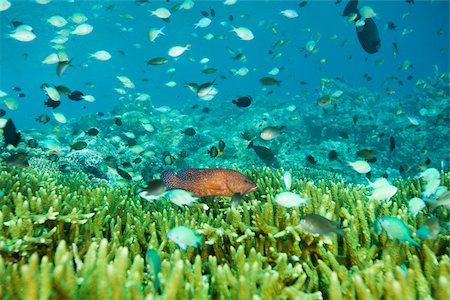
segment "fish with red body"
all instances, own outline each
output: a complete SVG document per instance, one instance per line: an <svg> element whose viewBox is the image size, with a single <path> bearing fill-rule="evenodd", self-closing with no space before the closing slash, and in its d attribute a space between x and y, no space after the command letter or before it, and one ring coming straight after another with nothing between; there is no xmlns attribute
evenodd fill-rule
<svg viewBox="0 0 450 300"><path fill-rule="evenodd" d="M168 190L173 189L183 189L194 193L194 196L200 197L207 196L226 196L231 197L237 194L246 194L255 191L257 187L255 183L242 174L236 171L222 168L207 168L203 169L195 168L187 168L182 170L175 174L169 170L163 171L161 178L164 182Z"/></svg>

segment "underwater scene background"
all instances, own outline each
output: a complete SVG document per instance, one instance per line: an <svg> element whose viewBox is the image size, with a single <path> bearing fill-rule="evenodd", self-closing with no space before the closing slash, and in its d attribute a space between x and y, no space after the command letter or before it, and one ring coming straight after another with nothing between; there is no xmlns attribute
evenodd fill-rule
<svg viewBox="0 0 450 300"><path fill-rule="evenodd" d="M395 299L450 299L449 223L450 195L449 1L233 1L152 1L0 0L1 39L0 106L1 149L0 200L0 299Z"/></svg>

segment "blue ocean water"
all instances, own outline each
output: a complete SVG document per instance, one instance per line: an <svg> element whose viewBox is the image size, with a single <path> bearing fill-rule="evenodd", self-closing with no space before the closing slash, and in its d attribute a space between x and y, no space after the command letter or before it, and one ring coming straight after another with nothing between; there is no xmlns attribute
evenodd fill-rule
<svg viewBox="0 0 450 300"><path fill-rule="evenodd" d="M161 7L171 8L181 1L153 1L139 5L133 1L52 1L45 5L30 1L12 1L11 8L1 13L1 89L15 97L12 87L19 86L27 97L18 99L20 107L17 111L8 111L8 116L14 119L19 128L37 127L34 117L52 110L42 105L47 96L40 90L41 84L63 85L95 96L95 103L65 101L56 109L70 118L97 111L108 112L120 96L112 89L121 85L115 76L126 75L137 85L133 92L149 93L155 105L178 106L199 101L185 86L184 82L204 82L216 80L219 95L209 104L215 107L227 106L235 96L264 94L258 80L274 67L285 68L276 78L282 81L281 87L272 89L271 101L275 104L279 102L295 103L307 90L306 103L315 104L321 79L340 77L355 87L366 87L375 92L385 93L386 87L396 91L395 98L413 93L416 80L432 76L434 64L442 71L449 70L449 1L415 1L413 5L402 1L360 1L359 7L367 5L373 8L377 14L376 21L381 35L381 48L377 54L366 54L356 38L354 25L347 24L341 15L346 1L336 5L334 1L310 1L302 8L297 5L302 1L240 1L228 7L220 1L196 1L193 9L174 11L169 22L162 21L148 12ZM40 60L54 51L50 42L60 28L53 27L46 20L55 14L67 18L77 12L83 13L94 28L91 34L84 36L70 35L64 46L73 64L60 79L56 74L55 65L43 65ZM32 26L37 38L31 42L21 42L5 37L13 28L10 21L19 21ZM184 55L161 66L147 66L145 61L156 56L166 56L170 46L192 44ZM231 30L232 26L251 28L255 37L252 41L241 41ZM317 43L318 53L306 57L302 48L316 33L321 35ZM201 11L209 12L214 8L215 14L209 27L194 29L194 24L202 17ZM103 62L90 58L88 54L104 49L112 54L112 60ZM164 27L164 34L153 43L149 41L147 33L150 27L159 28ZM217 68L217 74L206 75L201 73L203 66L198 60L206 56L210 61L206 66ZM279 39L291 41L286 45L272 51L282 54L274 60L268 52ZM247 62L234 61L226 49L244 52ZM228 69L246 67L251 71L245 76L232 76ZM300 15L290 20L279 12L286 9L294 9ZM398 69L404 60L410 61L414 68L401 73ZM394 81L383 84L390 75L403 80L403 87ZM224 36L222 40L202 38L208 33ZM398 28L390 31L384 27L392 20ZM393 56L393 41L398 44L398 57ZM178 84L175 88L166 87L165 83L172 80ZM366 81L363 73L369 74L374 80ZM172 67L177 69L172 75L165 72ZM64 28L73 28L75 23L70 22ZM376 60L385 60L381 66L376 64ZM85 86L87 82L94 83L94 87ZM299 81L306 81L309 85L300 85ZM327 63L320 63L319 59L326 59ZM336 41L328 38L337 35ZM401 34L406 29L412 33ZM412 74L413 80L405 79ZM223 80L219 75L227 76Z"/></svg>

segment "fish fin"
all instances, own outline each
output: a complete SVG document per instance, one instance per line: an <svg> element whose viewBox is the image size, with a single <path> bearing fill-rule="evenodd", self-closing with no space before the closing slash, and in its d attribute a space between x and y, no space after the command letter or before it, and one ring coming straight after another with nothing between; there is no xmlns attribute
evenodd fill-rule
<svg viewBox="0 0 450 300"><path fill-rule="evenodd" d="M408 240L409 244L410 244L419 248L422 248L420 244L411 238Z"/></svg>
<svg viewBox="0 0 450 300"><path fill-rule="evenodd" d="M249 146L248 144L247 149L253 148L253 141L250 141Z"/></svg>

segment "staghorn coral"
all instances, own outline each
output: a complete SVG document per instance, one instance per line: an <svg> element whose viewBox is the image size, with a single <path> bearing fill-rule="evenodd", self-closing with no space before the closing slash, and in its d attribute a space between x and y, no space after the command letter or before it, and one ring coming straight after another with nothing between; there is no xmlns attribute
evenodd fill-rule
<svg viewBox="0 0 450 300"><path fill-rule="evenodd" d="M312 198L311 204L300 208L287 209L274 204L273 197L283 189L279 181L283 170L255 169L245 171L258 185L258 191L245 197L245 201L237 208L230 207L228 199L219 197L202 199L210 208L205 212L201 204L190 208L178 208L165 201L147 203L135 196L136 187L112 188L105 186L95 186L82 176L40 173L32 168L18 169L1 165L0 188L6 195L0 199L0 299L210 299L318 299L385 298L449 299L448 285L450 280L449 236L441 233L435 240L422 241L422 250L388 239L385 233L377 236L371 223L378 217L388 215L398 216L414 230L425 222L426 212L422 211L414 218L407 213L406 200L421 193L421 185L418 179L393 182L400 190L389 204L366 201L367 192L364 186L347 185L342 181L337 182L321 180L314 184L306 179L293 182L293 190ZM333 236L331 242L307 233L297 225L305 213L317 213L338 221L346 227L344 239ZM178 225L185 225L196 229L204 235L204 242L201 248L182 251L165 236L169 229ZM156 249L161 256L162 268L160 275L161 295L154 290L154 277L143 258L148 248ZM435 213L440 220L449 220L448 211L441 207ZM450 174L442 174L442 184L448 187L450 183Z"/></svg>

